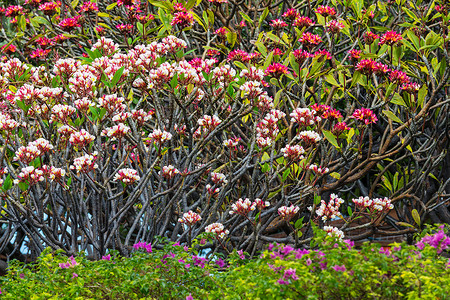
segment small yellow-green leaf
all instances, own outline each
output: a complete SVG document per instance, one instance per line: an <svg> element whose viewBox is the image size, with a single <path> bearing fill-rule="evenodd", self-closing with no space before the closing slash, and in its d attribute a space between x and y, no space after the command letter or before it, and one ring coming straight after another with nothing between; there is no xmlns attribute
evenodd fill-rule
<svg viewBox="0 0 450 300"><path fill-rule="evenodd" d="M386 110L383 110L383 113L390 119L395 122L400 123L398 124L403 124L403 123L395 114L390 111Z"/></svg>
<svg viewBox="0 0 450 300"><path fill-rule="evenodd" d="M420 226L421 224L421 222L419 214L417 210L415 209L413 209L411 213L412 213L412 216L417 225Z"/></svg>

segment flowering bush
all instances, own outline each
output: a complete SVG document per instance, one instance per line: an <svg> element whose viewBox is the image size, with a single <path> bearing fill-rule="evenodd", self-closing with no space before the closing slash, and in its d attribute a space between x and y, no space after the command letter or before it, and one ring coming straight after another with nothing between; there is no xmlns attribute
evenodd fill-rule
<svg viewBox="0 0 450 300"><path fill-rule="evenodd" d="M130 258L121 257L115 250L97 261L88 260L84 254L68 258L57 251L52 253L50 247L42 252L36 264L29 266L14 261L7 276L0 278L1 295L2 299L30 298L37 295L41 298L50 298L60 294L70 298L97 299L139 299L146 298L169 299L273 299L300 298L323 299L384 298L388 299L419 298L445 299L448 295L450 260L437 255L436 249L430 245L419 247L404 244L393 244L388 249L372 243L365 243L361 249L355 249L353 241L337 239L323 231L318 230L310 248L296 249L289 245L273 244L256 259L248 260L248 252L234 250L225 260L221 256L200 254L197 250L210 243L211 239L195 240L192 248L175 243L167 244L161 249L151 249L151 244L143 242L136 243Z"/></svg>
<svg viewBox="0 0 450 300"><path fill-rule="evenodd" d="M420 5L404 9L384 2L357 1L345 7L333 0L327 5L298 6L267 2L257 5L224 1L121 1L55 2L26 1L21 5L7 5L0 12L4 36L0 68L0 174L2 209L2 247L11 242L18 252L25 243L35 258L47 246L65 251L70 255L84 250L99 260L110 248L128 256L132 245L144 239L151 243L158 235L186 245L205 230L216 234L215 243L209 246L214 253L243 249L252 256L268 242L291 243L297 246L310 242L314 223L341 237L359 240L375 235L412 234L428 220L449 222L447 203L449 183L448 102L445 97L450 74L446 25L449 20L447 5Z"/></svg>

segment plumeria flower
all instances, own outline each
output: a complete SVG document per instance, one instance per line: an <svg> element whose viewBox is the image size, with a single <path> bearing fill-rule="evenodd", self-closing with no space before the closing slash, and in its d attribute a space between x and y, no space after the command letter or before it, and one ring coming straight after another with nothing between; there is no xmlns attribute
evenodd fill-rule
<svg viewBox="0 0 450 300"><path fill-rule="evenodd" d="M344 24L340 21L336 20L332 20L326 24L327 29L330 33L335 34L339 33L341 30L345 28Z"/></svg>
<svg viewBox="0 0 450 300"><path fill-rule="evenodd" d="M288 26L285 22L279 19L273 19L275 20L271 20L270 26L276 30L281 30L283 28Z"/></svg>
<svg viewBox="0 0 450 300"><path fill-rule="evenodd" d="M88 173L93 170L98 168L98 166L95 162L97 154L97 152L94 152L93 155L86 154L80 157L74 159L74 163L70 167L70 169L75 170L78 172L84 173Z"/></svg>
<svg viewBox="0 0 450 300"><path fill-rule="evenodd" d="M300 36L299 42L303 44L304 47L309 48L316 46L322 42L321 36L313 34L309 32L304 32L301 37Z"/></svg>
<svg viewBox="0 0 450 300"><path fill-rule="evenodd" d="M172 134L168 132L160 130L161 129L156 129L151 133L149 134L148 138L153 141L158 143L161 144L172 139Z"/></svg>
<svg viewBox="0 0 450 300"><path fill-rule="evenodd" d="M300 207L292 205L290 206L282 206L279 208L278 209L278 213L284 220L288 221L294 217L298 212Z"/></svg>
<svg viewBox="0 0 450 300"><path fill-rule="evenodd" d="M321 15L326 18L326 17L331 16L337 15L336 14L336 10L333 8L329 6L326 6L320 5L316 10L315 12Z"/></svg>
<svg viewBox="0 0 450 300"><path fill-rule="evenodd" d="M247 216L248 213L254 210L255 210L257 204L255 202L251 202L250 199L246 198L244 199L240 198L238 201L233 204L232 205L232 210L228 213L233 214L238 214L243 216Z"/></svg>
<svg viewBox="0 0 450 300"><path fill-rule="evenodd" d="M172 165L167 165L169 166L163 166L162 170L160 171L160 175L165 178L168 179L175 177L175 175L180 174L180 171Z"/></svg>
<svg viewBox="0 0 450 300"><path fill-rule="evenodd" d="M275 63L268 66L265 72L266 75L269 76L276 78L280 78L283 75L285 75L289 73L287 67L284 65L279 63Z"/></svg>
<svg viewBox="0 0 450 300"><path fill-rule="evenodd" d="M225 229L223 224L219 223L214 223L209 225L205 228L205 232L210 233L214 233L216 234L216 238L223 238L230 233L229 232L229 231Z"/></svg>
<svg viewBox="0 0 450 300"><path fill-rule="evenodd" d="M136 170L129 168L123 168L125 169L120 169L115 175L113 180L116 181L122 181L124 184L129 185L130 185L140 180L140 176L138 174L137 170Z"/></svg>
<svg viewBox="0 0 450 300"><path fill-rule="evenodd" d="M341 240L343 239L345 235L344 235L343 231L342 231L335 227L331 226L324 226L324 228L322 228L326 231L329 236L336 237Z"/></svg>
<svg viewBox="0 0 450 300"><path fill-rule="evenodd" d="M337 217L341 216L341 214L339 211L340 205L345 202L344 201L344 200L340 198L335 194L331 194L330 199L331 200L327 203L323 200L321 200L321 204L317 210L314 212L318 215L317 216L321 217L323 221L331 220ZM307 209L312 209L311 207Z"/></svg>
<svg viewBox="0 0 450 300"><path fill-rule="evenodd" d="M178 219L178 222L184 224L188 225L190 227L202 219L200 215L194 212L190 211L188 212L183 214L183 217Z"/></svg>
<svg viewBox="0 0 450 300"><path fill-rule="evenodd" d="M377 39L381 38L380 37L372 32L369 31L364 34L364 39L365 43L370 45L371 44Z"/></svg>
<svg viewBox="0 0 450 300"><path fill-rule="evenodd" d="M257 197L254 201L254 204L255 202L257 208L260 210L264 209L265 208L270 206L270 202L268 201L263 201L262 199L258 198Z"/></svg>
<svg viewBox="0 0 450 300"><path fill-rule="evenodd" d="M394 31L389 31L387 32L381 36L380 41L378 44L381 45L388 44L386 45L393 46L398 46L402 44L402 39L403 39L401 34L397 33Z"/></svg>
<svg viewBox="0 0 450 300"><path fill-rule="evenodd" d="M281 16L285 19L292 22L293 21L298 17L299 17L299 15L298 11L292 8L289 9Z"/></svg>
<svg viewBox="0 0 450 300"><path fill-rule="evenodd" d="M319 142L321 139L320 135L317 132L313 131L303 131L299 133L299 138L307 145L311 145Z"/></svg>
<svg viewBox="0 0 450 300"><path fill-rule="evenodd" d="M352 118L362 121L367 125L372 123L376 123L378 120L376 116L371 109L362 108L360 109L356 109L352 115Z"/></svg>
<svg viewBox="0 0 450 300"><path fill-rule="evenodd" d="M289 146L291 145L286 145L285 147L281 149L281 153L283 153L283 156L293 161L301 160L305 157L302 155L306 152L305 151L303 147L299 145Z"/></svg>
<svg viewBox="0 0 450 300"><path fill-rule="evenodd" d="M298 16L294 21L293 26L301 28L307 28L314 25L315 23L309 18L305 16Z"/></svg>

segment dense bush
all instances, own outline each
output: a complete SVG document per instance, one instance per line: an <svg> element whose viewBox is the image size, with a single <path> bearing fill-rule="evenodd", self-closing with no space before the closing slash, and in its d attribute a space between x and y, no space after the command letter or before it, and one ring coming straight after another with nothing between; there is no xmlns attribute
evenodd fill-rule
<svg viewBox="0 0 450 300"><path fill-rule="evenodd" d="M296 249L287 245L272 245L257 260L248 260L248 254L237 250L225 260L216 256L207 259L196 251L203 241L189 249L178 244L167 245L161 250L152 249L150 245L143 243L135 245L136 251L128 258L108 254L98 261L89 261L83 254L74 258L51 252L49 248L42 253L36 264L29 267L15 261L7 277L0 280L2 298L7 299L164 299L419 299L446 299L450 291L450 260L437 256L437 252L444 250L450 245L450 239L441 229L422 238L417 247L404 244L395 244L390 248L382 248L378 245L367 243L359 250L354 249L351 241L335 239L318 230L311 249Z"/></svg>
<svg viewBox="0 0 450 300"><path fill-rule="evenodd" d="M54 2L28 0L23 3L6 3L1 13L4 41L0 80L0 175L2 208L1 250L9 246L16 254L25 245L35 258L48 246L73 254L83 251L99 260L110 248L128 256L132 245L141 240L152 242L158 235L189 246L192 239L205 231L216 233L216 240L207 246L224 254L240 248L254 255L266 242L292 243L297 247L310 241L313 223L324 227L330 233L356 240L383 235L411 235L427 221L449 222L448 204L449 184L449 102L446 98L450 73L448 49L448 5L434 1L329 1L325 2L221 1L170 1ZM346 221L336 224L337 217Z"/></svg>

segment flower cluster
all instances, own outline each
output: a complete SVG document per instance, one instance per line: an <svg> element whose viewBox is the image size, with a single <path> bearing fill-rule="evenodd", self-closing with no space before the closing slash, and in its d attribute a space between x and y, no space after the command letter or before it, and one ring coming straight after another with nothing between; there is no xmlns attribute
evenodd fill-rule
<svg viewBox="0 0 450 300"><path fill-rule="evenodd" d="M302 146L298 145L290 146L292 145L286 145L285 147L281 149L281 153L283 153L283 156L293 161L301 160L305 157L303 155L305 152L304 148Z"/></svg>
<svg viewBox="0 0 450 300"><path fill-rule="evenodd" d="M120 169L115 175L113 180L116 181L122 181L124 184L129 185L130 185L140 180L140 176L138 175L138 171L130 168L123 168L125 169Z"/></svg>
<svg viewBox="0 0 450 300"><path fill-rule="evenodd" d="M167 165L169 166L163 166L161 172L160 170L160 175L165 178L168 179L175 177L175 175L180 174L180 171L172 165Z"/></svg>
<svg viewBox="0 0 450 300"><path fill-rule="evenodd" d="M386 44L390 46L397 46L401 45L402 41L401 43L402 39L403 39L401 34L397 33L394 31L389 31L387 32L381 36L380 40L379 45L383 45Z"/></svg>
<svg viewBox="0 0 450 300"><path fill-rule="evenodd" d="M205 232L210 233L215 233L217 238L223 238L230 233L229 232L229 231L224 228L223 224L219 223L213 223L205 227Z"/></svg>
<svg viewBox="0 0 450 300"><path fill-rule="evenodd" d="M303 33L299 40L299 42L303 44L303 46L307 48L311 48L318 45L318 44L322 42L321 36L313 34L309 32L304 32L306 33Z"/></svg>
<svg viewBox="0 0 450 300"><path fill-rule="evenodd" d="M297 206L292 205L290 206L282 206L279 208L278 209L278 213L280 216L282 218L287 221L288 221L294 217L298 212L300 208Z"/></svg>
<svg viewBox="0 0 450 300"><path fill-rule="evenodd" d="M33 185L39 182L41 182L45 180L44 173L42 170L34 168L33 166L27 166L29 167L22 168L21 171L18 176L17 179L14 180L14 184L18 184L21 182L28 182L29 185Z"/></svg>
<svg viewBox="0 0 450 300"><path fill-rule="evenodd" d="M171 140L172 136L169 132L163 131L159 129L155 129L152 133L150 133L148 137L150 140L159 144L161 144L167 141Z"/></svg>
<svg viewBox="0 0 450 300"><path fill-rule="evenodd" d="M320 135L317 132L313 131L301 131L299 134L299 138L308 146L319 142L321 139Z"/></svg>
<svg viewBox="0 0 450 300"><path fill-rule="evenodd" d="M59 266L60 268L64 269L73 267L77 265L78 265L78 264L73 256L71 256L66 263L60 263Z"/></svg>
<svg viewBox="0 0 450 300"><path fill-rule="evenodd" d="M147 253L152 253L152 247L150 243L146 244L148 243L143 242L139 242L135 244L134 243L133 248L137 250L142 249L146 250Z"/></svg>
<svg viewBox="0 0 450 300"><path fill-rule="evenodd" d="M311 110L308 108L297 108L290 114L291 118L291 121L299 124L300 127L304 127L311 126L321 121L321 117L317 116L316 117L316 112L315 110Z"/></svg>
<svg viewBox="0 0 450 300"><path fill-rule="evenodd" d="M84 173L88 173L93 170L98 168L98 166L95 162L97 154L98 153L94 152L93 155L86 154L80 157L74 159L74 163L70 167L70 169L75 170L78 172Z"/></svg>
<svg viewBox="0 0 450 300"><path fill-rule="evenodd" d="M344 235L343 231L342 231L335 227L331 226L324 226L324 228L322 228L326 231L329 236L336 237L341 240L343 239L345 235Z"/></svg>
<svg viewBox="0 0 450 300"><path fill-rule="evenodd" d="M188 212L183 214L183 217L178 219L178 222L181 223L185 224L190 227L202 219L200 215L194 212L190 211Z"/></svg>
<svg viewBox="0 0 450 300"><path fill-rule="evenodd" d="M340 205L345 202L344 201L344 200L340 198L335 194L331 194L330 196L330 200L328 204L323 200L321 200L321 204L317 210L315 211L318 216L322 218L323 221L331 220L342 215L339 211ZM308 208L311 209L313 208Z"/></svg>
<svg viewBox="0 0 450 300"><path fill-rule="evenodd" d="M427 244L435 248L436 248L438 254L442 253L442 251L446 250L450 245L450 237L445 234L441 226L441 230L432 235L427 235L420 240L416 245L419 249L423 250L425 246L425 244Z"/></svg>
<svg viewBox="0 0 450 300"><path fill-rule="evenodd" d="M72 145L80 149L81 149L88 146L95 138L95 136L90 134L90 133L83 129L82 129L78 132L75 131L70 134L69 141Z"/></svg>
<svg viewBox="0 0 450 300"><path fill-rule="evenodd" d="M233 214L238 214L243 216L247 216L248 213L256 209L257 204L254 202L250 201L250 199L246 198L243 200L241 197L238 201L233 204L232 205L232 210L228 213Z"/></svg>
<svg viewBox="0 0 450 300"><path fill-rule="evenodd" d="M362 108L360 109L356 109L352 115L352 118L362 121L366 125L373 123L376 123L378 120L376 116L372 110L366 108Z"/></svg>
<svg viewBox="0 0 450 300"><path fill-rule="evenodd" d="M369 197L365 196L366 197L362 196L361 197L354 199L352 199L352 201L355 205L361 209L367 208L368 209L372 212L376 211L379 212L388 211L392 209L393 209L393 204L391 204L391 200L387 197L383 198L379 198L371 199Z"/></svg>

